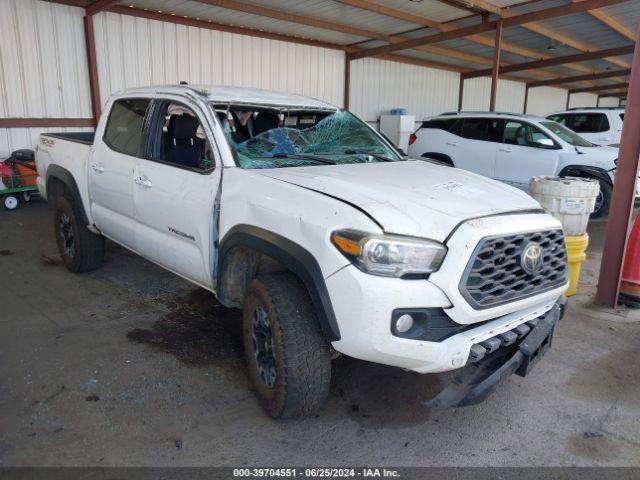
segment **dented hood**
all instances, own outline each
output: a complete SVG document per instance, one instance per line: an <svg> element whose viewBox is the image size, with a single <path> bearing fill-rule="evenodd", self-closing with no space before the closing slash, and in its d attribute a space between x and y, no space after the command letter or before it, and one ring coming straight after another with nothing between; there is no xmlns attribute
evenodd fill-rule
<svg viewBox="0 0 640 480"><path fill-rule="evenodd" d="M254 172L330 196L349 203L363 210L380 224L385 232L427 238L443 241L461 221L482 216L540 208L539 204L525 193L501 183L460 169L436 165L423 161L402 161L390 163L371 163L258 170Z"/></svg>

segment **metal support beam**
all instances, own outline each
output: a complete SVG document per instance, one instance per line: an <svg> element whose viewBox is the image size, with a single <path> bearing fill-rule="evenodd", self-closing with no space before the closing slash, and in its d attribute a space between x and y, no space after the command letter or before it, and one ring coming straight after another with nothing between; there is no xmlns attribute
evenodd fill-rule
<svg viewBox="0 0 640 480"><path fill-rule="evenodd" d="M459 91L458 108L458 112L461 112L463 107L464 86L465 79L464 75L461 74L459 78Z"/></svg>
<svg viewBox="0 0 640 480"><path fill-rule="evenodd" d="M603 79L621 76L626 76L630 74L631 70L627 69L625 70L613 71L569 77L562 77L554 79L531 82L529 86L534 87L556 85Z"/></svg>
<svg viewBox="0 0 640 480"><path fill-rule="evenodd" d="M95 126L94 118L2 118L0 121L0 128L37 128L56 127L60 128L67 127L91 127Z"/></svg>
<svg viewBox="0 0 640 480"><path fill-rule="evenodd" d="M343 107L345 110L349 110L350 98L350 67L351 61L346 53L345 54L344 78L344 90Z"/></svg>
<svg viewBox="0 0 640 480"><path fill-rule="evenodd" d="M625 83L620 83L590 87L581 88L575 89L571 89L571 93L580 93L595 92L609 90L620 89L624 89L628 88L628 82L623 82Z"/></svg>
<svg viewBox="0 0 640 480"><path fill-rule="evenodd" d="M634 202L640 155L640 103L640 43L637 39L633 61L625 115L613 192L607 226L595 303L613 308L616 307L619 295L620 283L627 240L627 235Z"/></svg>
<svg viewBox="0 0 640 480"><path fill-rule="evenodd" d="M598 95L597 97L596 108L600 107L601 95Z"/></svg>
<svg viewBox="0 0 640 480"><path fill-rule="evenodd" d="M91 16L96 14L102 11L104 11L117 4L120 3L120 0L98 0L88 4L85 8L86 15Z"/></svg>
<svg viewBox="0 0 640 480"><path fill-rule="evenodd" d="M498 84L499 80L500 68L501 44L503 25L502 19L496 23L494 52L492 74L490 101L490 111L495 112Z"/></svg>
<svg viewBox="0 0 640 480"><path fill-rule="evenodd" d="M568 110L570 106L571 91L568 90L567 93L566 103L566 107L565 110Z"/></svg>
<svg viewBox="0 0 640 480"><path fill-rule="evenodd" d="M570 63L587 61L630 54L634 52L634 44L627 46L602 50L570 55L510 65L501 67L501 73L505 74L510 73L553 66L562 65ZM491 75L491 69L483 69L466 74L466 78L473 78Z"/></svg>
<svg viewBox="0 0 640 480"><path fill-rule="evenodd" d="M101 102L98 71L96 56L95 39L93 23L93 17L89 15L84 17L84 23L86 46L89 80L90 94L94 126L97 126L101 113Z"/></svg>
<svg viewBox="0 0 640 480"><path fill-rule="evenodd" d="M523 109L523 114L526 114L527 112L528 101L529 93L530 86L527 84L525 89L525 93Z"/></svg>

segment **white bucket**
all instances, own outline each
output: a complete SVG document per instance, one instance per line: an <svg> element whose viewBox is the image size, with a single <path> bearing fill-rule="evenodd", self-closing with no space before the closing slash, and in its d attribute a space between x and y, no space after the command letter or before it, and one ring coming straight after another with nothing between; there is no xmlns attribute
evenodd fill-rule
<svg viewBox="0 0 640 480"><path fill-rule="evenodd" d="M565 235L575 236L585 234L590 214L594 211L596 199L600 190L599 181L592 179L577 177L557 177L543 176L541 177L533 177L530 182L530 193L541 205L545 209L562 223Z"/></svg>

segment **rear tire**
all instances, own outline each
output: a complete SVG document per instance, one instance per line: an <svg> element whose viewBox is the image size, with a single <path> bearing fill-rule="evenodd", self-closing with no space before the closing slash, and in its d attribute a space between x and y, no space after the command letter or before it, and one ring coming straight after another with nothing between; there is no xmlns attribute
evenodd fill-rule
<svg viewBox="0 0 640 480"><path fill-rule="evenodd" d="M600 193L596 200L596 210L591 214L590 218L595 219L606 218L609 212L612 195L612 186L607 182L599 179L600 189Z"/></svg>
<svg viewBox="0 0 640 480"><path fill-rule="evenodd" d="M82 216L71 199L64 196L58 196L55 201L54 230L59 251L63 262L69 271L76 273L88 272L97 269L102 265L104 257L104 237L89 231L82 221Z"/></svg>
<svg viewBox="0 0 640 480"><path fill-rule="evenodd" d="M292 418L313 414L322 407L329 393L331 371L329 346L322 334L309 296L305 288L296 277L288 273L259 276L252 281L245 302L243 314L243 334L245 353L249 377L264 409L273 418Z"/></svg>

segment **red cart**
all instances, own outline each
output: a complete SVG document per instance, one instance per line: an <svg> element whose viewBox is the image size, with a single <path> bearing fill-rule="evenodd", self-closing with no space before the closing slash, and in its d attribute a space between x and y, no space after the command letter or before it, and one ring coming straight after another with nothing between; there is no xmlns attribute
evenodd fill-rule
<svg viewBox="0 0 640 480"><path fill-rule="evenodd" d="M13 210L17 208L21 202L29 202L33 196L38 194L36 179L37 181L37 174L33 150L19 150L12 153L10 157L4 161L0 161L0 199L5 210Z"/></svg>

